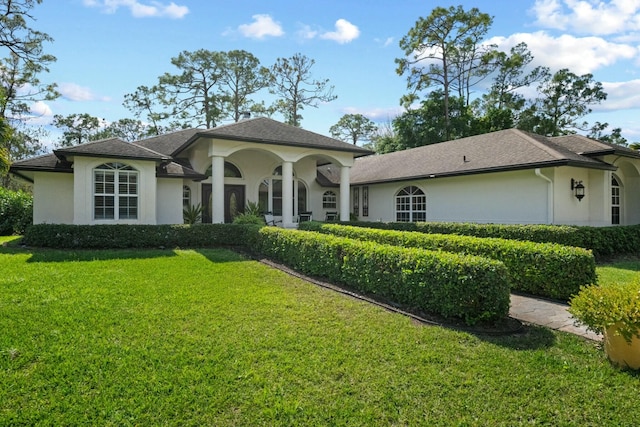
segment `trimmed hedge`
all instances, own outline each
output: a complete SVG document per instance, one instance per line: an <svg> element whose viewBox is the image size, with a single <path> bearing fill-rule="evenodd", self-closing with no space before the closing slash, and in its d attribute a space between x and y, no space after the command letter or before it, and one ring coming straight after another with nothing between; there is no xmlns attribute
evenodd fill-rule
<svg viewBox="0 0 640 427"><path fill-rule="evenodd" d="M613 257L623 255L635 255L640 254L640 225L599 227L575 226L489 224L436 222L403 223L364 222L344 222L340 224L368 228L405 231L413 231L434 234L454 234L478 237L488 237L544 243L555 243L567 246L574 246L592 250L595 257ZM302 223L300 227L308 230L318 228L321 223Z"/></svg>
<svg viewBox="0 0 640 427"><path fill-rule="evenodd" d="M258 250L265 255L306 274L325 278L333 282L344 284L366 294L375 295L417 311L437 314L445 317L462 319L466 324L471 325L484 321L493 321L506 318L509 310L510 292L507 269L502 262L481 257L380 244L311 232L307 232L269 227L264 227L259 232Z"/></svg>
<svg viewBox="0 0 640 427"><path fill-rule="evenodd" d="M512 289L530 294L557 299L568 300L580 290L581 286L595 284L597 280L595 260L591 252L582 248L564 246L556 244L548 244L493 238L481 238L466 236L434 234L388 230L379 230L333 224L324 224L316 227L321 232L349 238L374 241L380 243L406 247L417 247L430 250L437 250L481 256L502 261L509 270Z"/></svg>
<svg viewBox="0 0 640 427"><path fill-rule="evenodd" d="M31 246L61 248L87 248L96 249L119 248L155 248L237 246L251 245L256 239L257 231L260 227L255 225L219 224L173 225L74 225L52 224L38 224L27 227L23 239L23 243Z"/></svg>
<svg viewBox="0 0 640 427"><path fill-rule="evenodd" d="M26 228L32 224L33 212L33 199L32 195L22 191L12 191L0 186L0 235L4 235L23 234Z"/></svg>

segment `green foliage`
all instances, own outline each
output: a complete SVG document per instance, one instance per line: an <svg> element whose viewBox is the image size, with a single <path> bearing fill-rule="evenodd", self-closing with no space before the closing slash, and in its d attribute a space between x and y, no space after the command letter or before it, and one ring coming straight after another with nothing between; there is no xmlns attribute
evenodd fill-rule
<svg viewBox="0 0 640 427"><path fill-rule="evenodd" d="M239 246L250 245L256 239L255 235L259 227L248 225L226 224L166 225L72 225L50 224L38 224L28 227L24 234L23 242L29 246L59 248L90 248L94 249L117 248L153 248L162 247L169 248L184 247L197 248L202 247Z"/></svg>
<svg viewBox="0 0 640 427"><path fill-rule="evenodd" d="M287 123L293 126L300 126L302 118L301 111L306 107L316 107L322 102L329 102L338 98L333 93L334 86L329 86L329 79L317 80L312 77L311 69L316 62L300 53L296 53L290 58L278 58L275 63L270 69L271 76L269 92L279 97L274 104L274 109L282 113Z"/></svg>
<svg viewBox="0 0 640 427"><path fill-rule="evenodd" d="M509 287L507 270L501 262L475 256L423 250L418 248L405 248L314 233L266 227L260 230L258 247L261 253L308 275L327 278L331 281L344 284L366 294L376 296L416 311L438 314L447 318L460 319L469 325L503 319L508 315L509 303Z"/></svg>
<svg viewBox="0 0 640 427"><path fill-rule="evenodd" d="M22 191L13 191L0 187L0 235L22 234L29 225L32 224L33 212L33 199L32 195Z"/></svg>
<svg viewBox="0 0 640 427"><path fill-rule="evenodd" d="M189 205L183 209L183 219L185 224L193 225L200 222L202 218L203 209L200 203L196 205Z"/></svg>
<svg viewBox="0 0 640 427"><path fill-rule="evenodd" d="M584 287L570 302L569 312L581 323L585 325L591 330L598 333L603 333L609 328L615 325L619 326L618 330L629 344L634 336L640 337L640 280L632 282L622 283L612 283L605 285Z"/></svg>
<svg viewBox="0 0 640 427"><path fill-rule="evenodd" d="M378 128L374 122L361 114L344 114L335 125L331 126L330 131L331 135L335 138L343 141L352 143L356 145L358 141L369 141L376 132Z"/></svg>
<svg viewBox="0 0 640 427"><path fill-rule="evenodd" d="M321 225L321 232L349 238L374 241L378 243L407 247L415 247L430 250L438 250L486 257L503 262L509 271L510 282L513 289L535 295L567 300L578 292L582 286L597 282L594 256L586 249L559 245L491 238L480 238L476 237L387 230L379 230L330 224Z"/></svg>
<svg viewBox="0 0 640 427"><path fill-rule="evenodd" d="M67 116L58 115L54 115L53 126L63 130L63 133L59 142L59 147L67 147L89 142L92 136L96 134L100 127L100 119L92 116L86 113L80 114L71 114Z"/></svg>
<svg viewBox="0 0 640 427"><path fill-rule="evenodd" d="M556 243L562 245L579 247L591 250L596 258L603 258L627 255L634 255L640 253L640 225L600 227L540 225L520 225L432 222L413 223L403 222L396 223L370 222L359 222L342 223L348 225L378 229L413 231L436 234L451 234L466 235L478 237L492 237L515 240L529 241L541 243ZM306 229L309 225L304 224L301 229Z"/></svg>
<svg viewBox="0 0 640 427"><path fill-rule="evenodd" d="M266 224L263 216L247 213L242 213L235 216L233 220L233 224L251 224L264 226Z"/></svg>

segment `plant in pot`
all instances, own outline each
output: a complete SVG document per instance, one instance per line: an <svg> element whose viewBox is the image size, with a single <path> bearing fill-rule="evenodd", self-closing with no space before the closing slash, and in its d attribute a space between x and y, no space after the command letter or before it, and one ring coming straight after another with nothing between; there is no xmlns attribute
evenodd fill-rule
<svg viewBox="0 0 640 427"><path fill-rule="evenodd" d="M605 351L610 361L616 365L625 368L640 369L640 280L633 283L615 284L600 286L594 285L583 288L570 302L569 312L581 323L594 332L603 334Z"/></svg>

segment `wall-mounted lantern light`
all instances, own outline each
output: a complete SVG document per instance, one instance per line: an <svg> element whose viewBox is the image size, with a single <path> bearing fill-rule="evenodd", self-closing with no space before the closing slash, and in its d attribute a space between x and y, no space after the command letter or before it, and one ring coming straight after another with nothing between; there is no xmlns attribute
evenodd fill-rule
<svg viewBox="0 0 640 427"><path fill-rule="evenodd" d="M571 182L571 190L574 191L575 198L576 197L580 202L585 195L585 188L581 181L575 180L572 177Z"/></svg>

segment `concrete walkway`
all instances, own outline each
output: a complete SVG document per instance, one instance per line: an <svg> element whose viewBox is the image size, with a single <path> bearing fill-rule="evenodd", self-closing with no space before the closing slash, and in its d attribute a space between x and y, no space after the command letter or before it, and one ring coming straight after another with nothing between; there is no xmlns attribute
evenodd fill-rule
<svg viewBox="0 0 640 427"><path fill-rule="evenodd" d="M602 341L602 336L586 330L586 327L578 326L574 325L574 319L567 311L568 305L546 300L511 294L511 303L509 315L523 322L542 326L553 329L571 333L593 340Z"/></svg>

